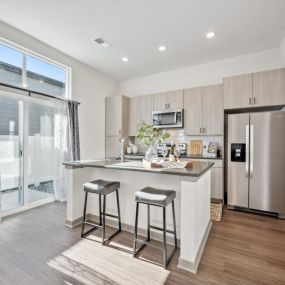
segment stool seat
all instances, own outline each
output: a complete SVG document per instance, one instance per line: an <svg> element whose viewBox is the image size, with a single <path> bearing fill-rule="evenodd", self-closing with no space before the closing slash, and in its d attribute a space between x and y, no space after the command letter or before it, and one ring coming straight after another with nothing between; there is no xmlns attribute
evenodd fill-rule
<svg viewBox="0 0 285 285"><path fill-rule="evenodd" d="M84 191L104 195L106 195L120 188L120 182L114 181L107 181L99 179L100 180L94 180L94 181L83 184L84 188Z"/></svg>
<svg viewBox="0 0 285 285"><path fill-rule="evenodd" d="M176 196L176 192L172 190L166 190L158 189L150 187L146 187L135 193L135 201L141 203L149 204L158 206L165 207L169 204L174 200Z"/></svg>

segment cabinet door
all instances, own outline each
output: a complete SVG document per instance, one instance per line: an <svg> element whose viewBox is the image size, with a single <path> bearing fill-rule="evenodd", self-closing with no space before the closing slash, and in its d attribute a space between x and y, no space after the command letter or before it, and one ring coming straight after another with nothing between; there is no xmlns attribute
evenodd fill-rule
<svg viewBox="0 0 285 285"><path fill-rule="evenodd" d="M144 96L140 96L141 103L140 106L140 122L143 122L147 124L152 124L152 120L153 102L153 95L146 95Z"/></svg>
<svg viewBox="0 0 285 285"><path fill-rule="evenodd" d="M253 86L252 79L252 74L245 74L247 75L242 75L225 78L224 79L224 109L231 109L240 108L251 107L252 91Z"/></svg>
<svg viewBox="0 0 285 285"><path fill-rule="evenodd" d="M212 169L211 176L211 198L221 199L224 200L224 196L223 181L223 168L217 168L213 167Z"/></svg>
<svg viewBox="0 0 285 285"><path fill-rule="evenodd" d="M119 157L120 155L120 136L107 136L105 142L105 156L111 158Z"/></svg>
<svg viewBox="0 0 285 285"><path fill-rule="evenodd" d="M137 134L137 128L138 124L140 121L140 108L141 98L137 96L135 97L130 97L129 100L129 136L136 136Z"/></svg>
<svg viewBox="0 0 285 285"><path fill-rule="evenodd" d="M224 126L224 117L223 88L223 84L209 86L203 87L203 134L212 135L222 135Z"/></svg>
<svg viewBox="0 0 285 285"><path fill-rule="evenodd" d="M167 93L158 93L153 95L153 110L156 111L160 111L167 110L168 108L168 98Z"/></svg>
<svg viewBox="0 0 285 285"><path fill-rule="evenodd" d="M281 105L285 104L285 69L273 70L255 73L253 75L253 100L254 106L264 106L277 105Z"/></svg>
<svg viewBox="0 0 285 285"><path fill-rule="evenodd" d="M184 130L185 134L190 135L198 135L202 134L202 115L203 93L203 89L201 88L192 88L190 89L184 90Z"/></svg>
<svg viewBox="0 0 285 285"><path fill-rule="evenodd" d="M105 112L106 132L106 136L114 136L119 135L122 131L122 96L115 96L111 97L106 97L105 100Z"/></svg>
<svg viewBox="0 0 285 285"><path fill-rule="evenodd" d="M183 107L183 90L177 90L179 91L175 91L167 92L167 98L168 108L171 109L182 109Z"/></svg>

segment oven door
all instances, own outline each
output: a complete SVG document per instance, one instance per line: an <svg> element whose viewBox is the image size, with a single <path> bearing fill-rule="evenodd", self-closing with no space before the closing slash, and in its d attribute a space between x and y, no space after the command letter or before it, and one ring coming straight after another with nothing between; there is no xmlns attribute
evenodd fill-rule
<svg viewBox="0 0 285 285"><path fill-rule="evenodd" d="M181 110L177 111L170 111L160 112L162 111L153 112L153 125L157 128L182 128L183 126L183 111Z"/></svg>

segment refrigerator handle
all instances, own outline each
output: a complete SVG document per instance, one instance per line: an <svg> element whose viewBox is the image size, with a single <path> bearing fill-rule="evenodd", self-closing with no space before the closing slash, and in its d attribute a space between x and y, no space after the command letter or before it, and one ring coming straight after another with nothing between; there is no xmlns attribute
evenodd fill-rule
<svg viewBox="0 0 285 285"><path fill-rule="evenodd" d="M253 171L254 155L254 125L250 125L250 178L253 178Z"/></svg>
<svg viewBox="0 0 285 285"><path fill-rule="evenodd" d="M250 152L249 137L249 125L246 125L246 154L245 169L245 177L248 178L249 176L249 156Z"/></svg>

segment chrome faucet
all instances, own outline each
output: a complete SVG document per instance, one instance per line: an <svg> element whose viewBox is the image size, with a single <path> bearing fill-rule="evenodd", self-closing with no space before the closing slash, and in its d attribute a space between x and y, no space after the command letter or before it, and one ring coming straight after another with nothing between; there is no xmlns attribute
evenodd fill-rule
<svg viewBox="0 0 285 285"><path fill-rule="evenodd" d="M130 138L128 137L123 137L123 139L122 137L120 141L121 143L121 155L120 153L121 158L121 162L124 162L124 145L126 140Z"/></svg>

